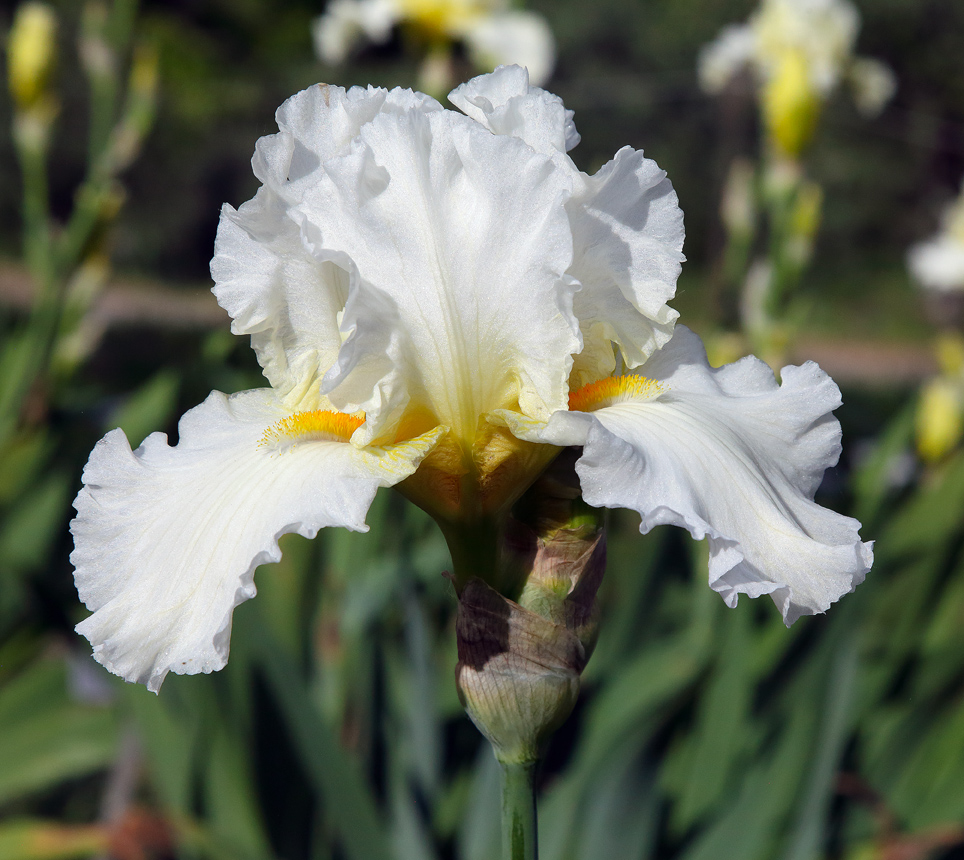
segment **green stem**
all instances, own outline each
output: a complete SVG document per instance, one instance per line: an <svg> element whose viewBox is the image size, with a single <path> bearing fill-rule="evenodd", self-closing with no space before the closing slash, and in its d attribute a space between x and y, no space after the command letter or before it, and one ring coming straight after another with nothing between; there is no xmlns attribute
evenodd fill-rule
<svg viewBox="0 0 964 860"><path fill-rule="evenodd" d="M495 521L482 519L467 522L437 520L452 556L453 574L457 586L460 590L471 578L476 577L498 588L499 561L498 557L499 537L499 525Z"/></svg>
<svg viewBox="0 0 964 860"><path fill-rule="evenodd" d="M502 777L502 841L503 849L502 860L538 860L537 818L535 792L535 780L536 762L512 763L500 762Z"/></svg>

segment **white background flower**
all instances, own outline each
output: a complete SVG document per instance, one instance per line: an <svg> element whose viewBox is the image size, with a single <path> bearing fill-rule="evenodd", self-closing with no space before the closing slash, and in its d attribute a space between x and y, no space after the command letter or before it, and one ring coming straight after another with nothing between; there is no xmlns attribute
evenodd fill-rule
<svg viewBox="0 0 964 860"><path fill-rule="evenodd" d="M323 62L333 65L341 65L359 42L365 40L378 44L387 42L394 28L408 23L431 37L464 43L475 68L489 71L500 65L515 64L527 68L533 85L542 85L550 78L555 62L555 42L546 20L538 13L510 8L506 0L332 0L313 24L312 31L316 53Z"/></svg>
<svg viewBox="0 0 964 860"><path fill-rule="evenodd" d="M855 104L861 112L871 116L879 112L892 96L896 88L896 79L891 69L880 61L854 56L854 48L860 23L858 10L847 0L761 0L761 4L746 24L726 26L715 39L701 49L698 65L700 84L707 93L718 93L741 69L750 68L760 82L767 82L776 75L785 56L792 51L804 59L811 87L822 98L827 98L845 77L852 86Z"/></svg>

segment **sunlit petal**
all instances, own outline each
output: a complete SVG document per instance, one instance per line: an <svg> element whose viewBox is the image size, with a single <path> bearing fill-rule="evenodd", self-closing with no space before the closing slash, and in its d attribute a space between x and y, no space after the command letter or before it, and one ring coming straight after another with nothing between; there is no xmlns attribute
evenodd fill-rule
<svg viewBox="0 0 964 860"><path fill-rule="evenodd" d="M857 522L818 505L812 499L826 469L836 463L840 450L840 427L830 412L840 404L838 387L813 363L782 369L783 385L778 385L766 365L751 357L719 369L709 368L699 338L680 326L671 342L639 370L662 390L583 413L572 412L555 415L543 437L560 444L585 445L577 468L586 500L593 505L630 508L640 513L643 533L662 523L686 527L696 539L710 538L710 583L732 607L741 592L753 596L770 594L789 624L801 615L822 612L862 581L872 562L871 544L859 541Z"/></svg>
<svg viewBox="0 0 964 860"><path fill-rule="evenodd" d="M217 392L181 419L178 444L171 448L163 434L153 434L133 453L122 430L111 431L96 447L84 472L84 486L74 503L79 515L73 522L75 579L81 598L94 613L77 627L93 644L96 660L129 681L140 681L156 692L168 671L179 673L209 672L221 668L227 660L233 608L255 595L254 574L259 564L281 559L278 537L292 531L311 538L322 527L337 526L366 531L365 515L377 489L397 483L412 473L440 434L388 449L359 450L341 437L356 425L341 415L341 434L325 432L314 415L291 418L271 390L256 390L229 397Z"/></svg>
<svg viewBox="0 0 964 860"><path fill-rule="evenodd" d="M226 205L222 212L211 268L216 298L232 317L234 334L249 334L268 381L292 404L310 405L310 398L319 388L321 376L333 365L343 339L339 331L339 316L345 306L348 289L348 273L331 262L317 260L306 251L302 234L302 217L293 208L324 173L324 161L346 151L360 127L382 111L442 110L436 101L409 91L354 88L349 91L316 85L287 100L277 112L280 133L260 139L253 162L255 171L265 184L254 198L236 210Z"/></svg>
<svg viewBox="0 0 964 860"><path fill-rule="evenodd" d="M232 329L235 334L248 334L268 380L282 396L291 396L295 402L303 402L307 392L318 389L321 375L334 361L342 342L337 320L347 297L348 275L333 264L314 260L303 247L300 228L288 215L284 203L269 188L262 188L256 197L235 210L227 205L223 208L211 267L218 302L233 316Z"/></svg>
<svg viewBox="0 0 964 860"><path fill-rule="evenodd" d="M530 74L518 66L502 66L491 74L479 76L458 87L449 94L449 100L467 115L496 134L519 137L539 152L546 154L564 153L577 145L580 139L573 120L573 112L566 109L558 96L530 85Z"/></svg>

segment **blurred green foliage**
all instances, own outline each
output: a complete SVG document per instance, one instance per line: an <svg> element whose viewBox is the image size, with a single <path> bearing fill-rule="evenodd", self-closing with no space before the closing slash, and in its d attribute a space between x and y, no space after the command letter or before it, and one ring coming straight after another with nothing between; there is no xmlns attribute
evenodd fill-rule
<svg viewBox="0 0 964 860"><path fill-rule="evenodd" d="M83 614L70 580L69 503L86 456L104 430L121 425L135 444L153 429L175 433L175 416L214 389L256 387L260 378L246 344L227 335L140 325L108 329L89 354L36 372L0 456L0 860L102 857L137 858L490 860L499 855L498 776L492 757L463 715L455 693L453 611L444 542L427 517L392 494L380 495L370 514L370 535L328 531L311 543L289 536L283 562L258 573L259 596L236 611L230 664L216 676L170 677L159 698L105 674L71 630ZM926 472L913 463L911 391L847 391L841 416L852 455L828 478L824 503L858 515L879 545L869 581L828 614L785 628L769 603L744 601L731 611L705 586L705 549L666 529L641 539L628 515L612 518L601 637L577 711L554 739L541 777L541 844L545 860L640 858L771 860L963 857L964 832L964 453ZM126 203L94 243L123 270L166 279L187 294L205 281L220 204L246 200L256 187L247 165L257 136L273 131L272 112L290 93L323 77L333 83L407 84L415 67L391 47L363 54L348 69L323 69L312 56L308 26L320 5L306 0L157 0L142 4L135 32L159 51L161 90L158 119L139 158L110 188ZM964 6L952 0L877 0L863 3L862 52L888 60L901 80L895 104L868 125L842 99L828 110L808 168L826 193L825 223L808 283L817 326L839 336L919 337L928 329L903 273L904 248L931 230L964 171ZM752 4L735 0L543 1L530 4L548 17L560 44L555 90L576 111L583 142L573 155L581 167L594 170L623 143L643 148L670 173L688 220L687 256L679 303L689 321L713 318L706 283L721 242L715 210L731 156L755 152L757 133L751 101L715 105L696 90L695 54L724 24L744 19ZM52 224L67 222L101 132L87 134L93 94L72 44L83 27L83 4L59 2L60 110L48 158ZM21 253L21 181L10 135L0 135L0 252L9 264ZM16 378L28 313L0 303L0 379ZM12 125L11 104L0 97L0 129ZM61 287L84 266L82 254L61 275Z"/></svg>

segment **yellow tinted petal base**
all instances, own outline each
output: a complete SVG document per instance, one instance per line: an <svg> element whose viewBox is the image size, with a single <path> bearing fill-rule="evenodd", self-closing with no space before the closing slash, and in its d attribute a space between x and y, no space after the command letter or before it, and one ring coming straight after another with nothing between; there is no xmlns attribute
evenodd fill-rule
<svg viewBox="0 0 964 860"><path fill-rule="evenodd" d="M364 421L364 415L352 415L325 410L314 410L295 413L279 421L267 429L259 442L259 446L280 450L287 450L303 441L328 441L347 442L355 431Z"/></svg>
<svg viewBox="0 0 964 860"><path fill-rule="evenodd" d="M624 375L613 377L608 377L586 385L569 395L569 411L590 412L602 408L629 401L644 402L655 400L670 389L659 381L636 375Z"/></svg>

